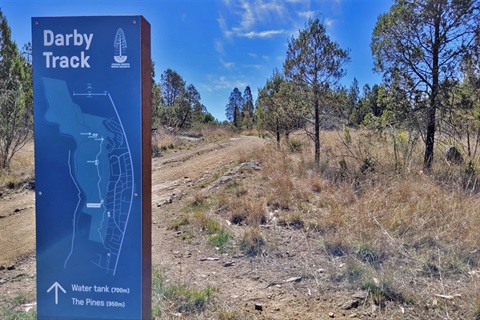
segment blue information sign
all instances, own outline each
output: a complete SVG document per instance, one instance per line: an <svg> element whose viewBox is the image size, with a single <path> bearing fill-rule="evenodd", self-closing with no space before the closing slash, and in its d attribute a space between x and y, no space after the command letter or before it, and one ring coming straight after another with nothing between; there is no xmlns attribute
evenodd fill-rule
<svg viewBox="0 0 480 320"><path fill-rule="evenodd" d="M142 50L149 49L149 24L140 16L111 16L107 17L78 17L32 18L34 83L37 270L37 319L140 319L148 317L144 307L149 305L150 296L145 290L144 271L149 272L149 241L145 247L145 218L141 210L150 206L149 198L144 199L145 169L142 165L151 154L143 154L145 126L145 97L146 89L142 83L146 70L150 71L150 61Z"/></svg>

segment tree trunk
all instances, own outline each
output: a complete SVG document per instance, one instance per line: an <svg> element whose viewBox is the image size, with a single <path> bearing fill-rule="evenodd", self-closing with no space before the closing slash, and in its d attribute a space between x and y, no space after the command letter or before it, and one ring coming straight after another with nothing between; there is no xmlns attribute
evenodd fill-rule
<svg viewBox="0 0 480 320"><path fill-rule="evenodd" d="M320 139L319 134L320 136L319 111L319 97L318 89L314 89L314 101L315 121L315 135L314 139L315 149L315 163L318 169L320 166Z"/></svg>
<svg viewBox="0 0 480 320"><path fill-rule="evenodd" d="M427 122L427 127L425 147L424 164L423 166L425 171L430 171L432 166L434 153L434 147L435 129L436 131L435 123L436 105L435 107L436 99L432 91L432 96L430 100L430 105L428 109Z"/></svg>
<svg viewBox="0 0 480 320"><path fill-rule="evenodd" d="M8 161L7 162L8 155L6 154L1 156L3 157L0 160L0 169L7 169L8 165L7 167Z"/></svg>
<svg viewBox="0 0 480 320"><path fill-rule="evenodd" d="M424 164L423 166L425 171L431 171L434 155L434 143L436 127L436 110L438 106L439 73L439 65L440 35L440 24L441 14L439 6L437 4L437 14L434 20L434 41L432 51L432 82L430 99L427 114L427 127L425 147Z"/></svg>
<svg viewBox="0 0 480 320"><path fill-rule="evenodd" d="M470 133L467 129L467 151L468 157L471 157L471 144L470 137Z"/></svg>
<svg viewBox="0 0 480 320"><path fill-rule="evenodd" d="M281 138L280 131L279 121L277 118L276 123L276 136L277 144L277 148L280 149L280 142Z"/></svg>
<svg viewBox="0 0 480 320"><path fill-rule="evenodd" d="M237 118L237 113L238 111L236 105L233 110L233 123L235 128L239 127L238 126L237 121L238 121Z"/></svg>
<svg viewBox="0 0 480 320"><path fill-rule="evenodd" d="M187 111L184 116L181 119L181 121L178 127L179 128L183 128L189 115Z"/></svg>

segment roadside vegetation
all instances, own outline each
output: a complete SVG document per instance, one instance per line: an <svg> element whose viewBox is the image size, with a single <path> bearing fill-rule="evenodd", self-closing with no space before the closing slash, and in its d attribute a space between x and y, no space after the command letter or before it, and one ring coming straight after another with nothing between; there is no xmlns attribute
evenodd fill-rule
<svg viewBox="0 0 480 320"><path fill-rule="evenodd" d="M220 251L234 256L240 254L255 260L276 259L278 264L285 263L285 271L291 267L281 258L286 252L303 258L293 258L292 263L303 266L302 281L313 283L314 291L320 295L340 288L354 292L360 290L366 292L368 297L364 303L386 314L399 308L414 310L414 314L421 318L459 318L471 319L478 314L480 270L479 235L477 226L480 221L478 188L467 181L477 181L477 174L472 174L468 165L447 165L440 158L433 174L426 174L423 170L421 143L414 144L407 162L399 164L390 135L362 130L337 130L322 133L325 158L318 169L314 161L312 141L299 131L278 147L274 139L263 148L254 150L242 155L234 166L254 161L262 168L258 171L249 170L243 175L202 196L194 196L183 210L184 215L174 227L192 236L183 240L204 239L206 245L214 245ZM287 246L278 243L289 237L298 239ZM473 166L479 167L478 158Z"/></svg>

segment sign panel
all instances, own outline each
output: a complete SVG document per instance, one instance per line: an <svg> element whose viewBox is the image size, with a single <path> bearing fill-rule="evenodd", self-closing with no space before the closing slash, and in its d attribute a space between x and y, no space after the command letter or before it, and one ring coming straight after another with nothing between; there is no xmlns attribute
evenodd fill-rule
<svg viewBox="0 0 480 320"><path fill-rule="evenodd" d="M106 17L78 17L32 18L34 85L37 270L37 319L140 319L151 318L151 184L150 93L151 87L150 26L142 16L110 16Z"/></svg>

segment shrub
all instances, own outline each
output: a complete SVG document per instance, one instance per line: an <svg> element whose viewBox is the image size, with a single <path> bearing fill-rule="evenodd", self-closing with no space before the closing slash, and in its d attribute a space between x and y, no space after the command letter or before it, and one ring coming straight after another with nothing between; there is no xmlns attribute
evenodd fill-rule
<svg viewBox="0 0 480 320"><path fill-rule="evenodd" d="M295 139L290 139L288 144L290 152L294 152L293 153L302 151L303 146L303 142L301 140Z"/></svg>

